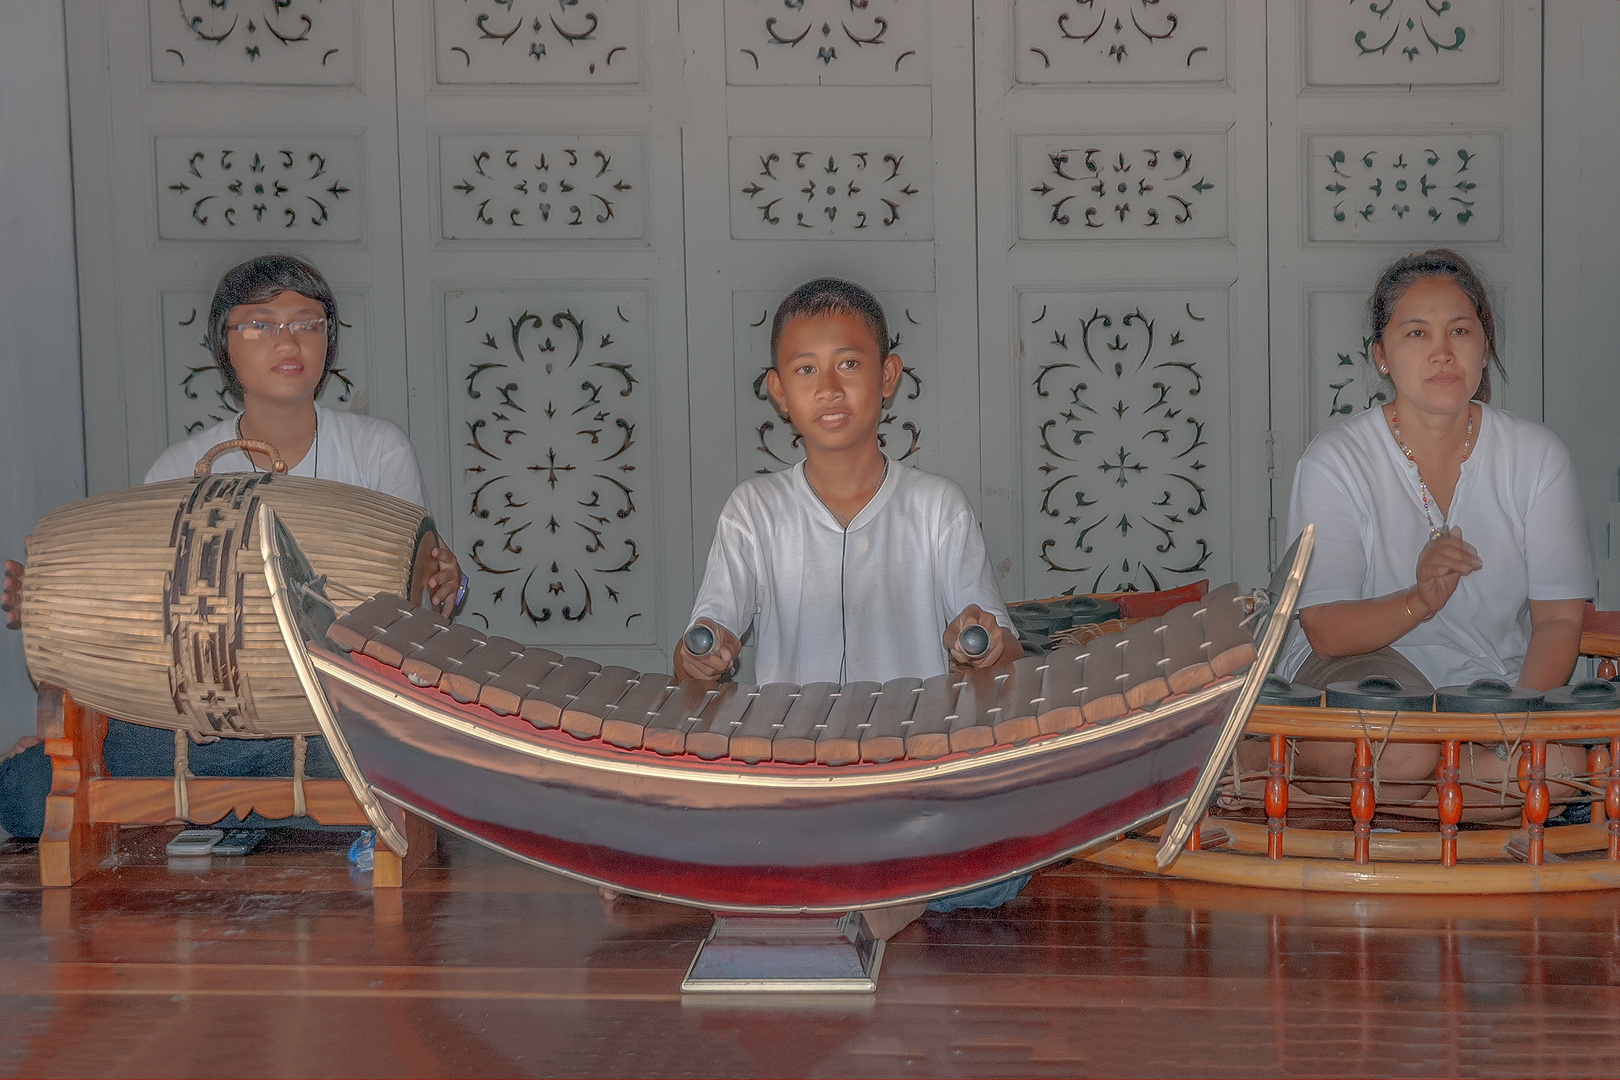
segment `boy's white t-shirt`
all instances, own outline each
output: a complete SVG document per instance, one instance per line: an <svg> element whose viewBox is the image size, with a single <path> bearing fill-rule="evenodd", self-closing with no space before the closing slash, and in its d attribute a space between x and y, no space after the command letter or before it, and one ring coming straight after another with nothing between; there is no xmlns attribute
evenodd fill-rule
<svg viewBox="0 0 1620 1080"><path fill-rule="evenodd" d="M414 450L402 429L386 419L339 411L316 405L317 437L305 457L289 470L289 474L339 481L400 498L420 506L426 507L421 474ZM235 418L208 428L166 449L145 474L144 484L191 477L197 461L213 446L238 437ZM216 473L255 471L246 453L233 449L217 457L211 466Z"/></svg>
<svg viewBox="0 0 1620 1080"><path fill-rule="evenodd" d="M1412 662L1436 687L1463 684L1484 676L1515 681L1521 672L1530 635L1528 601L1591 598L1595 573L1571 455L1562 440L1547 427L1483 404L1474 450L1463 464L1443 527L1460 526L1463 540L1477 548L1483 567L1462 578L1449 602L1435 617L1396 640L1393 648ZM1323 432L1313 440L1295 471L1287 535L1297 537L1307 523L1315 523L1315 544L1297 607L1384 596L1413 586L1419 552L1431 538L1414 467L1396 446L1381 409L1370 410ZM1293 627L1278 669L1291 677L1311 652L1301 628Z"/></svg>
<svg viewBox="0 0 1620 1080"><path fill-rule="evenodd" d="M976 604L1011 632L1011 623L996 586L975 515L958 485L948 479L891 462L885 482L845 530L810 489L802 463L788 470L753 477L736 487L723 509L692 619L709 618L741 637L752 625L757 682L876 681L941 674L948 670L948 655L940 639L947 624L968 605Z"/></svg>

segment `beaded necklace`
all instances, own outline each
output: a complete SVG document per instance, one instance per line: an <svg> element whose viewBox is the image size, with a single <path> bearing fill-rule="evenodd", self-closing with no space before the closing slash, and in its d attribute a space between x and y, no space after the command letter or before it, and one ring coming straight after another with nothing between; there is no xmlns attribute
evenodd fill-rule
<svg viewBox="0 0 1620 1080"><path fill-rule="evenodd" d="M1430 527L1430 539L1438 539L1447 534L1442 522L1436 523L1431 510L1431 496L1419 470L1412 451L1403 440L1400 431L1397 414L1392 407L1390 417L1390 424L1399 449L1416 471L1421 500L1426 519ZM1472 408L1470 404L1461 461L1466 461L1471 453L1474 428Z"/></svg>

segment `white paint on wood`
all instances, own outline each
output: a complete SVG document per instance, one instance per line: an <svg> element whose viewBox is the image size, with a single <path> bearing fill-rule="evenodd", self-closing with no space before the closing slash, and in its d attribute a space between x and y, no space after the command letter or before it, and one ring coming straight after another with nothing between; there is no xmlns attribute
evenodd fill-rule
<svg viewBox="0 0 1620 1080"><path fill-rule="evenodd" d="M0 370L6 383L0 397L0 505L0 557L22 559L24 539L42 513L85 495L84 455L73 239L74 225L68 135L67 64L62 6L50 0L0 4L0 253ZM0 753L8 751L15 740L34 731L34 693L24 665L21 635L0 628Z"/></svg>

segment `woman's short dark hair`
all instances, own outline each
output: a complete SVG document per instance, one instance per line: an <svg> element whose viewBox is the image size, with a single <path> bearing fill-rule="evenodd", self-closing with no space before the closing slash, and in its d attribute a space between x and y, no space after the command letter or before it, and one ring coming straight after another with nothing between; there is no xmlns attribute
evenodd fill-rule
<svg viewBox="0 0 1620 1080"><path fill-rule="evenodd" d="M1402 296L1416 281L1426 278L1443 278L1451 280L1470 300L1482 327L1486 342L1485 363L1478 388L1472 396L1488 405L1491 395L1490 367L1494 364L1505 382L1506 373L1496 349L1496 330L1495 317L1486 288L1478 274L1464 257L1451 249L1436 248L1398 258L1382 271L1368 303L1373 341L1381 343L1395 307Z"/></svg>
<svg viewBox="0 0 1620 1080"><path fill-rule="evenodd" d="M243 390L228 356L226 318L236 306L265 303L281 292L294 292L322 304L326 319L326 352L323 373L315 392L318 397L333 371L337 354L339 326L335 298L323 275L311 264L291 254L267 254L250 259L227 270L219 281L212 300L207 328L207 343L223 380L225 392L239 405L243 404Z"/></svg>
<svg viewBox="0 0 1620 1080"><path fill-rule="evenodd" d="M885 315L882 306L873 294L858 284L841 279L827 277L813 280L794 289L779 305L772 324L770 343L772 365L777 362L777 350L783 327L792 317L813 316L833 313L853 316L865 323L872 333L882 358L891 351Z"/></svg>

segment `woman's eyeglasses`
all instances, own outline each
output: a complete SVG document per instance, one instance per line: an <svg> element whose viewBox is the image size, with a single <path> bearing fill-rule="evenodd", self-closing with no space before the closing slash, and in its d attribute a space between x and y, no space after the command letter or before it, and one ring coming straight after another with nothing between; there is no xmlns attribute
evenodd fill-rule
<svg viewBox="0 0 1620 1080"><path fill-rule="evenodd" d="M245 341L273 340L279 336L283 328L288 329L295 338L305 336L325 335L328 319L323 317L278 323L253 321L229 325L226 329L238 332Z"/></svg>

